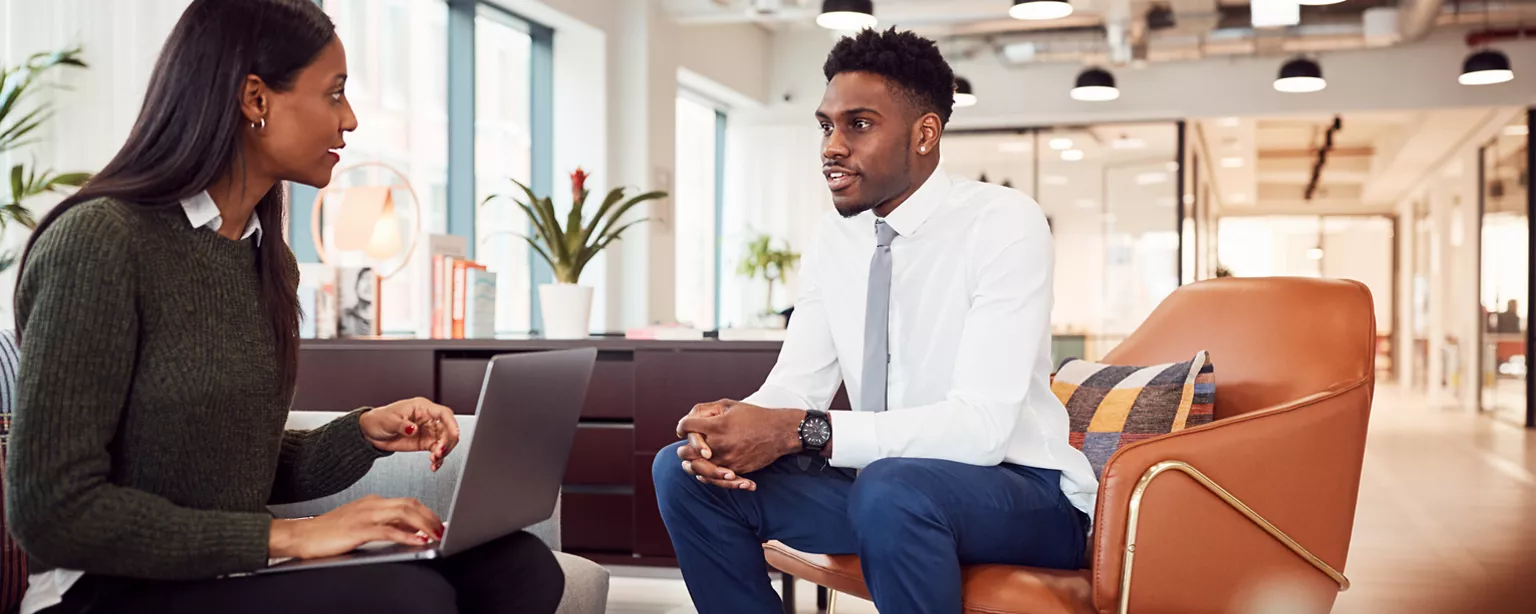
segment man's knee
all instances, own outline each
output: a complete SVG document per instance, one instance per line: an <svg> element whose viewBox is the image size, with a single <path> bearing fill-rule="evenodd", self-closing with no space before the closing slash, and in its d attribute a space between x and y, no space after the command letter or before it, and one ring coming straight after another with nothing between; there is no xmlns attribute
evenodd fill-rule
<svg viewBox="0 0 1536 614"><path fill-rule="evenodd" d="M933 479L932 461L920 459L889 458L875 461L860 472L849 494L849 516L861 538L879 539L883 536L894 534L909 527L910 523L939 520L942 511L925 491L924 486Z"/></svg>
<svg viewBox="0 0 1536 614"><path fill-rule="evenodd" d="M682 469L681 461L677 451L685 442L678 442L661 449L654 458L652 470L653 481L660 505L665 506L671 496L697 485L695 478Z"/></svg>

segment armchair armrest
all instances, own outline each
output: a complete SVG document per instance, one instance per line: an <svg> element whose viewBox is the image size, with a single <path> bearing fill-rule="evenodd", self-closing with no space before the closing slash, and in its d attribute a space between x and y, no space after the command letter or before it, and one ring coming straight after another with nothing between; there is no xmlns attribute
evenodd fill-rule
<svg viewBox="0 0 1536 614"><path fill-rule="evenodd" d="M1373 381L1369 376L1308 397L1125 447L1108 460L1101 482L1093 546L1094 604L1099 612L1182 613L1257 611L1265 604L1272 611L1327 612L1347 581L1339 582L1325 568L1344 569L1357 498ZM1134 543L1127 547L1127 536L1134 522ZM1286 545L1287 536L1300 551Z"/></svg>

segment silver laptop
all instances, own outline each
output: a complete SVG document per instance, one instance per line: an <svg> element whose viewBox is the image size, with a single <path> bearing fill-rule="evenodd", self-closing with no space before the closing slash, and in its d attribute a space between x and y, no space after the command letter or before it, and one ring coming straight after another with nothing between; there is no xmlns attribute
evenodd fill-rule
<svg viewBox="0 0 1536 614"><path fill-rule="evenodd" d="M448 515L442 540L431 545L417 546L375 542L348 553L332 557L286 561L251 573L264 574L330 567L443 558L518 531L552 516L597 354L594 348L581 349L500 355L490 361L480 395L473 438L455 453L466 454Z"/></svg>

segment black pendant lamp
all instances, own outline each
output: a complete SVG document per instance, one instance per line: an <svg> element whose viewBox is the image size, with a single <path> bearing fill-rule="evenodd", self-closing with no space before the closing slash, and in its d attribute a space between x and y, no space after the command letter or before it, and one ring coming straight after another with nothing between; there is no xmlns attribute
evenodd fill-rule
<svg viewBox="0 0 1536 614"><path fill-rule="evenodd" d="M1100 68L1093 67L1084 70L1077 77L1075 85L1070 94L1074 100L1096 102L1116 100L1120 94L1112 74Z"/></svg>
<svg viewBox="0 0 1536 614"><path fill-rule="evenodd" d="M1483 49L1468 56L1464 62L1462 74L1458 78L1459 83L1463 85L1485 85L1501 83L1511 81L1514 77L1509 59L1503 52L1491 49Z"/></svg>
<svg viewBox="0 0 1536 614"><path fill-rule="evenodd" d="M1021 20L1049 20L1063 18L1072 14L1074 8L1065 0L1013 0L1013 5L1008 12L1011 17Z"/></svg>
<svg viewBox="0 0 1536 614"><path fill-rule="evenodd" d="M873 14L873 0L823 0L821 12L816 19L817 24L824 28L840 31L855 31L874 27L878 23Z"/></svg>
<svg viewBox="0 0 1536 614"><path fill-rule="evenodd" d="M968 80L962 77L956 77L953 106L957 108L974 106L978 101Z"/></svg>
<svg viewBox="0 0 1536 614"><path fill-rule="evenodd" d="M1320 91L1326 87L1326 82L1323 77L1321 67L1316 61L1302 57L1297 57L1286 62L1282 67L1273 87L1278 91L1288 93L1306 93Z"/></svg>

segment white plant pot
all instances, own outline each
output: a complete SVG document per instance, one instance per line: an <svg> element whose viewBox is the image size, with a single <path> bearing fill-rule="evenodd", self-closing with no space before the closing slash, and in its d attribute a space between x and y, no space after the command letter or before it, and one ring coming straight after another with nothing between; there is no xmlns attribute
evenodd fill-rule
<svg viewBox="0 0 1536 614"><path fill-rule="evenodd" d="M544 337L548 339L584 339L588 337L593 291L591 287L572 284L559 283L539 285L539 297L544 327Z"/></svg>

